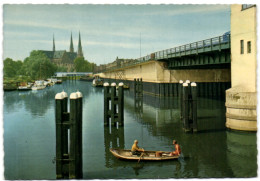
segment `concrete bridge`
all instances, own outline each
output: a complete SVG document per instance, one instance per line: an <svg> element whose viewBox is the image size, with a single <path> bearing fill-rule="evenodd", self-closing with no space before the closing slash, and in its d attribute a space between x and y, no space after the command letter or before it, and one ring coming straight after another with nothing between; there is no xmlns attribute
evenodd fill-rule
<svg viewBox="0 0 260 181"><path fill-rule="evenodd" d="M180 80L188 80L197 82L200 96L208 96L221 97L225 96L225 90L231 87L230 62L230 34L226 32L226 34L216 37L164 50L156 52L131 62L125 63L116 62L113 66L101 70L100 76L111 81L122 81L127 84L132 88L134 78L143 78L143 88L145 93L152 94L159 96L178 96L178 85Z"/></svg>
<svg viewBox="0 0 260 181"><path fill-rule="evenodd" d="M178 91L177 89L179 80L189 80L197 83L198 87L199 96L226 97L226 107L227 111L226 118L226 126L231 129L253 131L257 131L256 101L257 100L256 87L256 6L232 5L231 8L231 34L227 33L220 36L211 38L180 46L152 53L146 56L134 60L121 62L117 60L108 66L103 66L99 71L99 75L108 81L124 82L133 87L133 80L136 78L142 78L143 82L143 92L161 96L178 96Z"/></svg>

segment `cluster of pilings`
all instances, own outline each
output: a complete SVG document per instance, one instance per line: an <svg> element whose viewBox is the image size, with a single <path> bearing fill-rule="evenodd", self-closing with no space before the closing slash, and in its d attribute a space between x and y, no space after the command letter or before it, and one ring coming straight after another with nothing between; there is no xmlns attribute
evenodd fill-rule
<svg viewBox="0 0 260 181"><path fill-rule="evenodd" d="M143 83L142 78L138 78L136 79L135 77L134 82L134 95L135 97L142 96L143 96Z"/></svg>
<svg viewBox="0 0 260 181"><path fill-rule="evenodd" d="M118 90L116 87L116 83L112 83L110 86L107 82L103 84L104 88L104 125L108 127L110 122L116 127L118 122L118 126L123 126L124 124L124 94L123 85L125 85L121 82L118 86Z"/></svg>
<svg viewBox="0 0 260 181"><path fill-rule="evenodd" d="M181 80L179 82L179 87L180 97L179 95L180 101L180 117L183 123L183 128L185 132L191 132L189 131L197 132L198 128L197 130L197 84L194 82L190 83L189 79L188 81L187 79L185 83Z"/></svg>
<svg viewBox="0 0 260 181"><path fill-rule="evenodd" d="M56 130L56 179L63 179L67 178L72 179L79 179L83 177L82 166L82 97L82 93L78 91L70 94L70 112L68 112L68 98L67 93L63 91L63 92L56 94L55 99L56 106L55 110Z"/></svg>

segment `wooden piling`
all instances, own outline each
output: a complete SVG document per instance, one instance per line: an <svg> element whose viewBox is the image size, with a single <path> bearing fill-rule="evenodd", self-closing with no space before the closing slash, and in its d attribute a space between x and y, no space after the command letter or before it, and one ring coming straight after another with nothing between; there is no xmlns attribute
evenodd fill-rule
<svg viewBox="0 0 260 181"><path fill-rule="evenodd" d="M137 81L136 85L137 83L136 88L137 96L140 96L140 79L138 77Z"/></svg>
<svg viewBox="0 0 260 181"><path fill-rule="evenodd" d="M77 98L78 98L76 93L71 93L70 96L70 152L69 157L70 161L69 168L69 179L76 179L77 174L76 165L77 158L76 157L76 153L78 153L78 143L77 136L76 136L78 133L77 126L78 128L77 121L77 111L76 113L77 105Z"/></svg>
<svg viewBox="0 0 260 181"><path fill-rule="evenodd" d="M140 95L138 96L143 96L143 81L141 77L140 80L139 85L140 83L139 88L139 93Z"/></svg>
<svg viewBox="0 0 260 181"><path fill-rule="evenodd" d="M134 97L136 97L137 89L137 81L135 77L134 79Z"/></svg>
<svg viewBox="0 0 260 181"><path fill-rule="evenodd" d="M81 92L77 91L76 93L78 98L77 101L77 124L78 134L76 135L78 140L78 151L76 155L77 159L76 161L77 169L77 178L83 178L83 167L82 146L82 141L83 143L82 136L82 127L83 109L83 96Z"/></svg>
<svg viewBox="0 0 260 181"><path fill-rule="evenodd" d="M183 82L181 79L179 82L179 92L178 90L179 94L179 101L180 115L180 119L184 118L183 117L183 84L182 86Z"/></svg>
<svg viewBox="0 0 260 181"><path fill-rule="evenodd" d="M116 126L117 113L116 106L118 99L117 101L116 90L116 83L112 83L111 86L111 124L115 124L113 125Z"/></svg>
<svg viewBox="0 0 260 181"><path fill-rule="evenodd" d="M111 96L109 90L110 90L109 83L107 83L107 82L103 84L104 90L104 124L105 126L109 125L109 117L110 119L109 110L109 105Z"/></svg>
<svg viewBox="0 0 260 181"><path fill-rule="evenodd" d="M183 83L183 117L184 131L186 132L190 131L189 120L189 96L188 92L189 90L188 83L184 82L186 83Z"/></svg>
<svg viewBox="0 0 260 181"><path fill-rule="evenodd" d="M125 85L121 82L120 84L119 82L118 93L118 122L119 126L123 126L124 124L124 92L123 88L124 90L123 85Z"/></svg>
<svg viewBox="0 0 260 181"><path fill-rule="evenodd" d="M68 124L64 124L64 123L69 122L69 118L68 107L68 97L67 93L63 91L61 93L63 96L62 107L63 105L62 120L62 130L63 134L62 138L63 154L68 154L68 131L69 127Z"/></svg>
<svg viewBox="0 0 260 181"><path fill-rule="evenodd" d="M56 131L56 178L58 179L62 179L63 177L63 167L62 163L63 155L63 147L62 142L63 144L62 124L63 110L64 107L63 106L64 98L62 94L61 93L57 93L55 97L55 113Z"/></svg>
<svg viewBox="0 0 260 181"><path fill-rule="evenodd" d="M192 84L191 82L191 86L192 102L192 123L193 121L192 126L193 124L192 128L193 126L193 132L197 132L198 131L197 126L197 85L194 81Z"/></svg>

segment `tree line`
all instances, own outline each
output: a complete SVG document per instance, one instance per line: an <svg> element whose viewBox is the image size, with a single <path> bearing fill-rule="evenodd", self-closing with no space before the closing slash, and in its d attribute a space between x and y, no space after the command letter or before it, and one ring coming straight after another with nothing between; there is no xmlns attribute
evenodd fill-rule
<svg viewBox="0 0 260 181"><path fill-rule="evenodd" d="M4 61L4 69L3 67L4 78L26 77L28 77L34 80L41 79L46 79L54 75L55 72L67 72L67 67L64 67L58 66L52 62L51 61L42 51L38 50L35 50L30 53L30 56L25 58L24 61L18 60L19 61L14 61L14 60L10 58L6 58ZM89 62L82 57L79 57L74 60L74 69L71 71L80 72L92 72L96 64L92 63Z"/></svg>

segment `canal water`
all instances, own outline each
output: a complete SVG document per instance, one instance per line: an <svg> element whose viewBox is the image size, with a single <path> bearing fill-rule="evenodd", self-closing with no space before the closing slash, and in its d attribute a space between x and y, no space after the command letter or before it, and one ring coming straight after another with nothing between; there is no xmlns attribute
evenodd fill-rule
<svg viewBox="0 0 260 181"><path fill-rule="evenodd" d="M178 105L178 98L162 98L144 95L143 100L135 100L131 91L125 91L125 124L123 128L103 127L103 88L92 87L90 82L76 81L66 81L61 84L37 91L20 92L16 91L4 92L4 173L5 179L56 179L55 144L55 95L63 90L69 94L78 90L83 93L83 179L153 179L158 178L162 179L173 178L226 178L257 177L257 156L256 133L230 131L225 128L225 100L198 98L198 134L186 133L182 130L182 124L180 120ZM172 140L176 139L180 144L182 151L181 157L177 160L161 162L133 162L118 160L109 152L109 148L116 147L130 149L135 139L139 140L139 146L147 150L156 150L169 151L173 150Z"/></svg>

